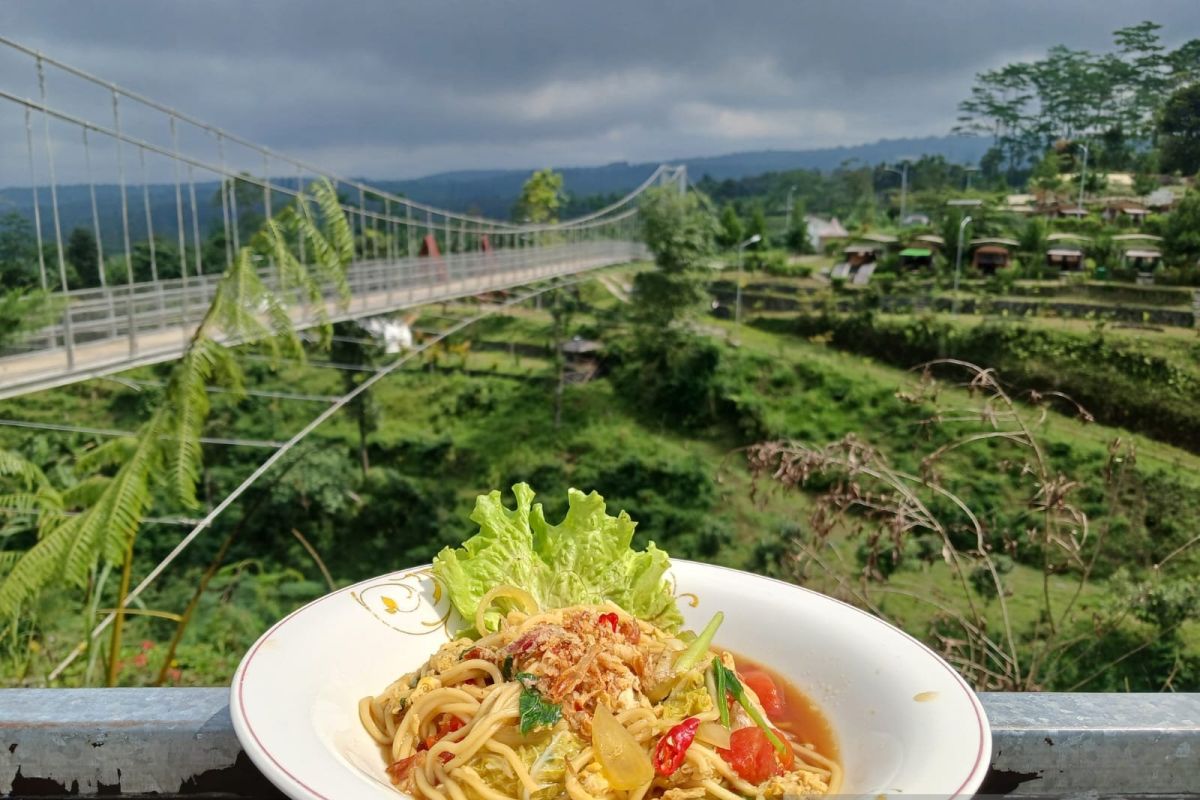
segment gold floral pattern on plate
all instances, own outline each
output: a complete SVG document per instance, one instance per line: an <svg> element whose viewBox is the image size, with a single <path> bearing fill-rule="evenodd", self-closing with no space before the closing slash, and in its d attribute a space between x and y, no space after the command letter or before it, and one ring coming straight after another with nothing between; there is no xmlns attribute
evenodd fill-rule
<svg viewBox="0 0 1200 800"><path fill-rule="evenodd" d="M418 569L388 576L357 591L349 593L355 602L381 623L395 631L412 635L424 635L441 630L450 635L449 623L453 610L442 582L436 577L429 566Z"/></svg>

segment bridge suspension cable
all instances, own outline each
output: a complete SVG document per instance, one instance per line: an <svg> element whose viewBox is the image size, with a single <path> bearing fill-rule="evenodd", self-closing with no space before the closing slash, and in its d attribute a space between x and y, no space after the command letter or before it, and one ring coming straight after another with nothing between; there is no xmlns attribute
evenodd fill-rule
<svg viewBox="0 0 1200 800"><path fill-rule="evenodd" d="M345 185L358 191L361 201L369 194L389 203L397 203L411 210L425 211L449 221L468 222L507 232L536 232L567 229L596 218L628 204L657 180L679 168L661 166L641 185L622 198L606 207L570 220L529 225L438 208L332 172L305 161L260 144L142 94L119 85L4 36L0 36L0 45L34 60L40 76L48 65L110 92L115 103L121 97L167 116L172 132L172 141L177 142L175 127L177 122L185 123L215 137L220 147L226 142L234 143L264 158L268 171L272 160L309 173L313 177L326 177L337 185ZM41 100L45 102L44 75L41 84Z"/></svg>

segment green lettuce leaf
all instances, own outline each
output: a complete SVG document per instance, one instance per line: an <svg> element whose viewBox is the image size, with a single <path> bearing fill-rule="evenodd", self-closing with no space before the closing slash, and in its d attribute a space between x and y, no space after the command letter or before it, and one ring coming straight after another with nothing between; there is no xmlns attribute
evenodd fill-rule
<svg viewBox="0 0 1200 800"><path fill-rule="evenodd" d="M669 565L667 554L651 543L642 552L631 548L635 524L624 511L615 517L608 514L602 496L569 489L567 514L557 526L546 521L542 505L533 503L534 491L525 483L514 485L515 510L504 506L499 490L478 497L471 519L480 526L479 532L458 548L445 548L434 558L434 575L442 581L455 608L470 625L482 596L496 586L507 583L529 592L543 609L610 600L637 617L674 631L682 621L665 573ZM503 597L486 613L485 628L494 629L502 612L513 606Z"/></svg>

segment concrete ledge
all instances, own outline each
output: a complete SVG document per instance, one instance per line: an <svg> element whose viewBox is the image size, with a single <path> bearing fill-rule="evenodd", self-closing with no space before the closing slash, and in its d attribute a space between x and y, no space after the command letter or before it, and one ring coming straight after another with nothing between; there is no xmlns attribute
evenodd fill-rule
<svg viewBox="0 0 1200 800"><path fill-rule="evenodd" d="M276 798L280 795L254 768L237 744L227 706L227 689L0 690L0 792L9 797L115 796ZM1200 798L1200 694L986 694L981 695L992 723L994 742L992 769L980 793L1013 798L1108 797Z"/></svg>

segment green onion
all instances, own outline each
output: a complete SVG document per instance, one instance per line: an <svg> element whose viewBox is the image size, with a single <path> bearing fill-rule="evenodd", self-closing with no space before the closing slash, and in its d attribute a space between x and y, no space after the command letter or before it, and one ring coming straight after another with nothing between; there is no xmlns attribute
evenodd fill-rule
<svg viewBox="0 0 1200 800"><path fill-rule="evenodd" d="M685 649L675 661L674 668L677 673L685 671L698 664L709 648L717 630L723 621L723 613L718 611L695 640Z"/></svg>
<svg viewBox="0 0 1200 800"><path fill-rule="evenodd" d="M728 699L729 689L726 682L728 671L723 668L718 658L714 658L712 672L714 683L714 701L719 711L720 721L726 728L730 728L730 715Z"/></svg>
<svg viewBox="0 0 1200 800"><path fill-rule="evenodd" d="M764 733L776 751L784 758L788 752L786 746L776 735L766 719L750 701L736 674L724 666L718 658L714 658L712 664L718 695L718 705L723 725L729 726L728 705L723 694L728 691L743 708L753 721Z"/></svg>

